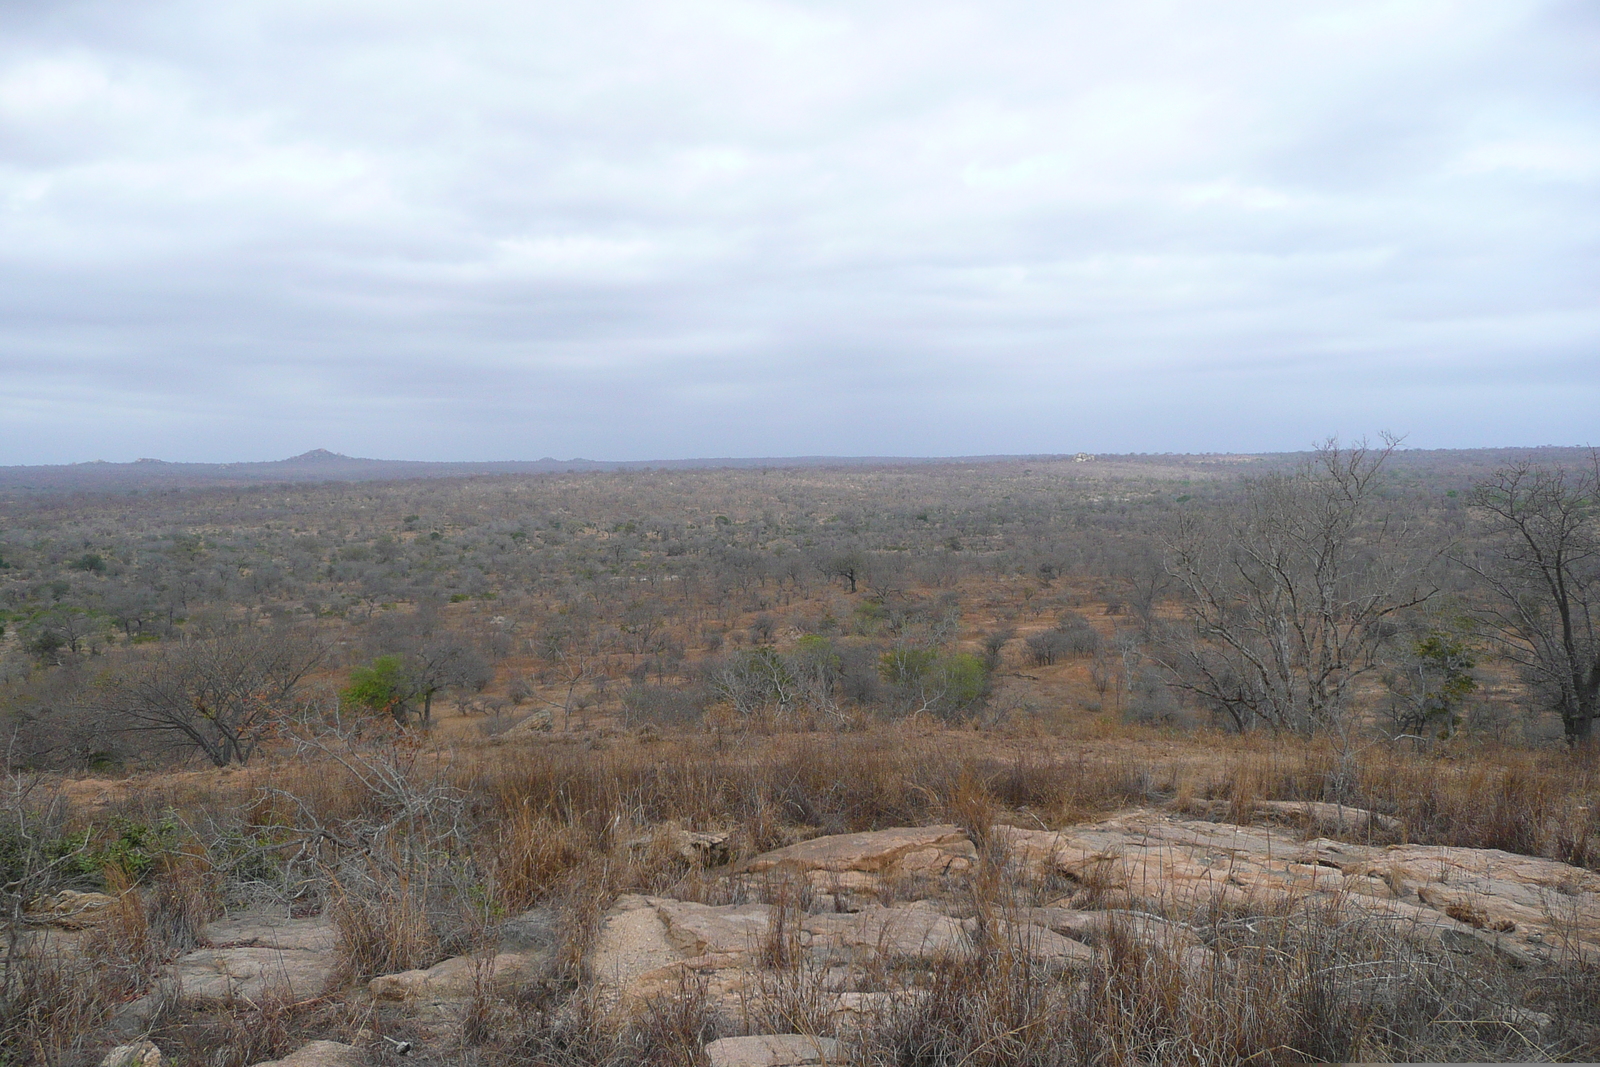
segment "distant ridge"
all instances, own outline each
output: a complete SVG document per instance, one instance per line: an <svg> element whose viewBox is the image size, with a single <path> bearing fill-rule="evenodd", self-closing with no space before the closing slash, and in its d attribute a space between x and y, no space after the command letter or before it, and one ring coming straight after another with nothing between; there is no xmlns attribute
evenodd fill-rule
<svg viewBox="0 0 1600 1067"><path fill-rule="evenodd" d="M650 461L601 461L579 458L564 460L547 457L531 461L440 462L372 459L347 456L319 447L283 460L218 463L188 463L142 458L126 463L110 463L102 460L62 465L0 466L0 491L58 492L293 483L379 481L495 475L549 474L657 469L762 469L895 466L1060 459L1052 456L920 457L829 457L699 458Z"/></svg>
<svg viewBox="0 0 1600 1067"><path fill-rule="evenodd" d="M829 456L714 458L611 462L586 459L470 462L385 460L351 457L319 447L283 460L209 464L173 462L144 457L128 463L97 461L64 465L0 466L0 493L108 491L304 483L382 481L503 475L526 475L655 470L852 468L1064 462L1080 457L1099 461L1098 471L1114 464L1178 466L1215 470L1220 464L1242 472L1292 461L1305 453L1088 455L1080 453L947 457ZM1581 462L1590 454L1587 448L1544 446L1536 448L1503 448L1444 450L1406 450L1395 453L1390 469L1398 471L1425 466L1446 457L1460 473L1484 472L1528 456L1545 462Z"/></svg>

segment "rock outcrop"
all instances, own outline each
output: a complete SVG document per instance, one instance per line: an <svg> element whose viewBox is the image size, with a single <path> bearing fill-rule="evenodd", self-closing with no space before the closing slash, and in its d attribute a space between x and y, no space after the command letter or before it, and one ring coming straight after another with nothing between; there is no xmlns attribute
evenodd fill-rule
<svg viewBox="0 0 1600 1067"><path fill-rule="evenodd" d="M118 897L104 893L64 890L30 902L24 914L24 921L32 925L46 925L68 930L84 929L95 925L109 917L111 908L119 902Z"/></svg>
<svg viewBox="0 0 1600 1067"><path fill-rule="evenodd" d="M367 989L376 1000L405 1002L408 1012L430 1016L447 1015L479 992L507 997L547 976L553 960L556 935L554 914L546 909L535 909L508 920L501 925L496 952L449 958L431 966L372 978Z"/></svg>
<svg viewBox="0 0 1600 1067"><path fill-rule="evenodd" d="M500 995L509 995L539 975L545 957L539 952L516 952L473 957L452 957L425 969L418 969L376 977L369 982L368 990L375 999L433 1002L438 1003L465 1000L479 990Z"/></svg>
<svg viewBox="0 0 1600 1067"><path fill-rule="evenodd" d="M994 832L1018 868L1067 877L1079 887L1072 903L1094 909L1134 907L1178 916L1218 908L1257 912L1281 910L1308 901L1334 903L1359 910L1425 938L1456 944L1474 940L1520 962L1547 961L1600 951L1600 875L1556 861L1526 857L1497 850L1424 845L1370 846L1319 838L1305 841L1277 828L1208 822L1153 810L1135 810L1098 823L1075 826L1059 832L996 827Z"/></svg>
<svg viewBox="0 0 1600 1067"><path fill-rule="evenodd" d="M951 875L971 870L977 859L977 850L964 830L953 825L910 827L820 837L763 854L744 865L748 873L801 872L817 889L869 889L878 886L884 878Z"/></svg>
<svg viewBox="0 0 1600 1067"><path fill-rule="evenodd" d="M257 1005L270 998L298 1001L322 994L333 973L336 960L336 934L332 922L325 918L294 919L260 914L246 914L208 924L199 933L206 946L181 956L170 967L165 981L179 992L184 1002L194 1004L240 1001Z"/></svg>

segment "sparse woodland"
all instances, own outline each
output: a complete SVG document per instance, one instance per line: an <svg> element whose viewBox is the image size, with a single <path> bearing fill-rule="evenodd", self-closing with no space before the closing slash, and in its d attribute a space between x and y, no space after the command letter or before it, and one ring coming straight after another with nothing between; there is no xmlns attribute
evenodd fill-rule
<svg viewBox="0 0 1600 1067"><path fill-rule="evenodd" d="M97 1064L111 1047L150 1039L169 1063L246 1067L328 1040L365 1061L496 1064L703 1064L716 1040L763 1034L825 1039L828 1062L904 1065L1286 1063L1355 1059L1516 1061L1600 1059L1600 783L1592 730L1600 705L1600 469L1589 451L1432 453L1332 445L1306 456L1073 458L897 467L594 472L378 482L10 493L0 500L0 715L7 751L0 866L8 938L0 996L0 1063ZM876 859L763 858L842 834L932 827L945 837ZM317 955L308 979L228 978L213 996L202 955L267 950ZM1216 881L1191 884L1209 826L1305 853L1292 862L1239 851ZM289 930L328 932L325 953L270 941ZM656 967L630 970L634 927L649 932ZM923 922L917 947L891 953L893 921ZM1165 833L1190 835L1148 860L1135 842ZM1544 866L1502 878L1495 849ZM279 924L228 941L218 931L244 921ZM877 944L844 951L878 915Z"/></svg>

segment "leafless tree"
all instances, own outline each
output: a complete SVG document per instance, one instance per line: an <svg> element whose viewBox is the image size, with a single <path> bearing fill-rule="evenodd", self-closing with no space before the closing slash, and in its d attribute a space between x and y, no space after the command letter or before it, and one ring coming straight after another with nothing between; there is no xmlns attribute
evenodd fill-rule
<svg viewBox="0 0 1600 1067"><path fill-rule="evenodd" d="M1522 462L1503 469L1474 489L1473 504L1488 518L1499 539L1496 549L1463 562L1480 576L1496 596L1491 615L1496 641L1503 654L1520 666L1537 700L1559 714L1569 744L1590 740L1600 705L1600 642L1595 615L1600 612L1600 452L1594 452L1587 466L1571 469Z"/></svg>
<svg viewBox="0 0 1600 1067"><path fill-rule="evenodd" d="M271 730L292 710L298 686L322 658L322 649L309 639L289 631L246 629L207 638L187 638L161 647L131 663L107 681L92 702L113 727L162 735L181 746L197 748L218 767L248 760Z"/></svg>
<svg viewBox="0 0 1600 1067"><path fill-rule="evenodd" d="M434 696L446 689L482 688L490 678L491 669L471 643L457 635L439 631L419 641L405 655L407 674L416 695L422 702L421 718L424 723L430 722Z"/></svg>
<svg viewBox="0 0 1600 1067"><path fill-rule="evenodd" d="M1382 668L1380 651L1394 629L1391 617L1430 598L1436 590L1425 581L1429 556L1417 550L1416 531L1390 514L1378 492L1380 471L1399 442L1386 436L1384 447L1342 446L1331 440L1295 471L1251 480L1236 514L1225 517L1184 514L1167 544L1167 567L1187 595L1191 624L1186 638L1174 642L1165 655L1175 684L1227 717L1239 730L1259 726L1305 733L1344 725L1360 678Z"/></svg>
<svg viewBox="0 0 1600 1067"><path fill-rule="evenodd" d="M832 578L836 577L846 582L850 593L856 593L858 583L865 575L868 569L866 558L860 551L852 549L826 559L819 566L825 576Z"/></svg>

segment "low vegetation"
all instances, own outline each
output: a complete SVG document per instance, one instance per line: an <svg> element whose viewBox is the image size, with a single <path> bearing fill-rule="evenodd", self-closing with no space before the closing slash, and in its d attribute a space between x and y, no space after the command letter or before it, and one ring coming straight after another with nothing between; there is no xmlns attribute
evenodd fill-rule
<svg viewBox="0 0 1600 1067"><path fill-rule="evenodd" d="M1284 1063L1332 1060L1591 1060L1600 1056L1600 969L1579 951L1532 967L1422 944L1336 905L1177 915L1228 967L1197 975L1177 951L1112 930L1086 972L1054 972L993 932L996 919L1095 887L1015 880L991 828L1058 829L1136 807L1249 823L1258 800L1325 801L1374 813L1359 838L1501 850L1600 871L1600 775L1589 740L1600 673L1591 621L1597 585L1593 457L1568 453L1528 464L1331 446L1313 455L1244 462L1166 458L841 470L608 472L393 483L13 496L2 504L0 591L6 611L0 703L9 741L0 869L9 940L0 995L0 1062L83 1064L142 1031L176 1064L251 1065L325 1038L381 1051L409 1041L425 1063L697 1064L707 1041L738 1031L822 1033L833 1027L781 927L761 954L765 986L736 1025L692 979L622 1021L602 1003L589 961L604 916L625 893L731 905L757 891L728 872L765 851L825 834L954 823L980 847L976 867L939 905L971 926L982 950L918 972L918 996L844 1033L850 1062L877 1064ZM269 913L331 920L339 965L315 996L206 1005L148 996L220 915ZM448 1027L366 995L368 981L459 957L489 960L506 924L531 914L550 924L554 963L540 978L507 991L483 979ZM105 893L116 903L77 930L47 917L62 891ZM818 906L809 892L772 883L757 894L780 916ZM716 864L671 844L670 830L715 837Z"/></svg>

